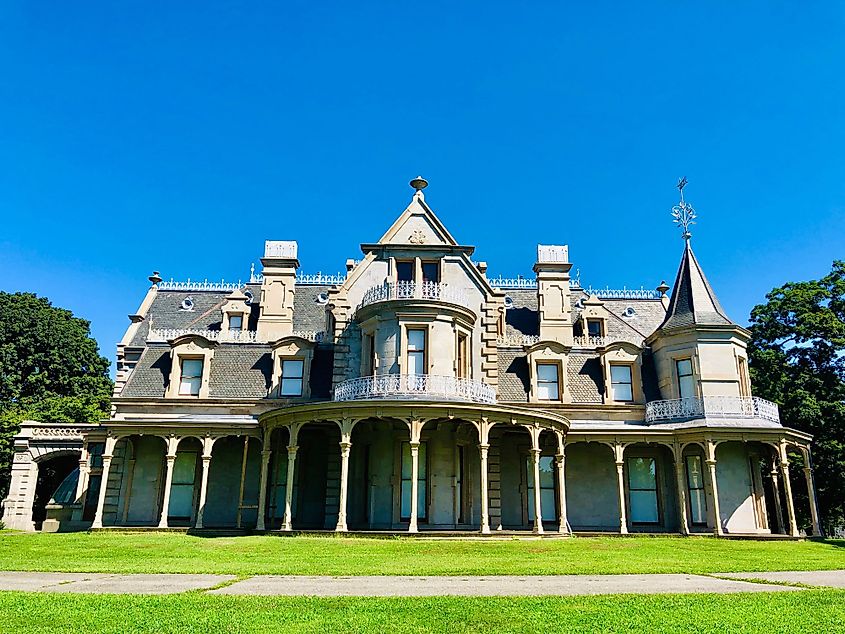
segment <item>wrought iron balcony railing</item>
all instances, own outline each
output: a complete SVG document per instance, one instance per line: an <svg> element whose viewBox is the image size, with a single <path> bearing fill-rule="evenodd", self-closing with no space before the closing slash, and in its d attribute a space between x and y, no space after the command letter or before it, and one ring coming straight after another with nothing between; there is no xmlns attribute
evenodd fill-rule
<svg viewBox="0 0 845 634"><path fill-rule="evenodd" d="M428 400L464 401L491 404L496 402L495 392L492 387L480 381L435 375L418 375L384 374L357 378L345 381L335 387L334 401L368 400L372 399L401 400L405 399Z"/></svg>
<svg viewBox="0 0 845 634"><path fill-rule="evenodd" d="M645 419L647 423L673 421L698 418L761 419L773 422L780 423L778 405L758 397L712 396L706 396L701 398L695 397L653 401L646 404L646 412Z"/></svg>
<svg viewBox="0 0 845 634"><path fill-rule="evenodd" d="M470 309L469 299L463 290L451 288L447 283L427 282L420 283L406 281L395 282L389 282L373 287L366 291L361 302L361 307L384 301L410 299L418 299L440 301L459 305Z"/></svg>
<svg viewBox="0 0 845 634"><path fill-rule="evenodd" d="M165 342L184 335L198 335L210 341L229 343L268 343L259 337L256 331L245 330L224 332L219 330L197 329L150 329L147 338L147 342ZM312 341L321 342L328 336L322 331L294 331L290 334Z"/></svg>

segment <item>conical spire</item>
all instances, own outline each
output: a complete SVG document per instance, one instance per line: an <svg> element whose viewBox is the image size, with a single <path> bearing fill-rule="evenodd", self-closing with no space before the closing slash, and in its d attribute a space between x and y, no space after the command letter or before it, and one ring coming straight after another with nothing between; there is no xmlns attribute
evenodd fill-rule
<svg viewBox="0 0 845 634"><path fill-rule="evenodd" d="M702 270L687 239L665 319L660 329L682 327L696 325L732 325L733 323L726 314Z"/></svg>

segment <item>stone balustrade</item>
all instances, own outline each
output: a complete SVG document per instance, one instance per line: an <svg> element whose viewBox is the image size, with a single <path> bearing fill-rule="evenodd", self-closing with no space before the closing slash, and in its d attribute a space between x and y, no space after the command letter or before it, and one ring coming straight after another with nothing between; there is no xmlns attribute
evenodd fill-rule
<svg viewBox="0 0 845 634"><path fill-rule="evenodd" d="M462 401L492 404L496 402L495 390L490 386L480 381L437 375L424 375L384 374L357 378L345 381L335 387L334 401L369 400L373 399L402 400L410 399L442 401Z"/></svg>

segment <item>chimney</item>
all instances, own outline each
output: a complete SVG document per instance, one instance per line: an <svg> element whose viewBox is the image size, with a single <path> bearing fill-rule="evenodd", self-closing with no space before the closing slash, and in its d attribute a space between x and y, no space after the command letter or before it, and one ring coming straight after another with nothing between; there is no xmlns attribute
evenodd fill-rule
<svg viewBox="0 0 845 634"><path fill-rule="evenodd" d="M258 337L265 341L273 341L293 333L293 303L294 299L296 271L299 267L297 256L298 246L296 241L266 241L264 256L260 261L263 267L263 279L261 288L260 309L258 324Z"/></svg>
<svg viewBox="0 0 845 634"><path fill-rule="evenodd" d="M540 339L555 341L571 347L573 341L573 332L571 314L570 281L569 273L572 265L568 260L568 247L564 245L537 245L537 262L533 269L537 276L538 301L540 318Z"/></svg>

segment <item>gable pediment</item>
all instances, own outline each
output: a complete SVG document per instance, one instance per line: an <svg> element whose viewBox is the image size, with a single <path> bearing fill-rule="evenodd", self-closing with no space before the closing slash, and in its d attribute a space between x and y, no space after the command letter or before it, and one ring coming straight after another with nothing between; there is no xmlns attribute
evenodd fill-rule
<svg viewBox="0 0 845 634"><path fill-rule="evenodd" d="M457 243L442 223L425 202L421 192L417 192L409 205L380 239L378 244L426 246L457 246Z"/></svg>

